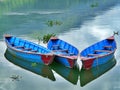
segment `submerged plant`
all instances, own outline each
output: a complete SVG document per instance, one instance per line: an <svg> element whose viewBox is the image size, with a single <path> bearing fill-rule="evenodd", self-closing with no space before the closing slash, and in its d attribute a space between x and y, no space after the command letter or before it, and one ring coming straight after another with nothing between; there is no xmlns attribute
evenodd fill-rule
<svg viewBox="0 0 120 90"><path fill-rule="evenodd" d="M53 26L53 22L54 21L50 20L49 21L48 20L46 24L51 27Z"/></svg>
<svg viewBox="0 0 120 90"><path fill-rule="evenodd" d="M93 3L95 4L91 4L92 9L93 8L98 6L98 3Z"/></svg>

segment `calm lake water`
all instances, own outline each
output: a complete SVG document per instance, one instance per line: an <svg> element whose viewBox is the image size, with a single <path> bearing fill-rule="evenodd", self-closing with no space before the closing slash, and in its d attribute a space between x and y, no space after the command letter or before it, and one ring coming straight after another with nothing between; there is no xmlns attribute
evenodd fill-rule
<svg viewBox="0 0 120 90"><path fill-rule="evenodd" d="M88 90L120 90L120 69L119 71L120 63L120 35L116 36L115 37L117 44L117 49L115 54L115 58L114 58L107 63L91 70L85 71L81 69L81 62L79 57L77 61L79 65L79 69L72 69L66 68L58 64L54 63L50 66L38 65L34 63L26 62L16 57L11 56L6 50L6 46L4 42L3 35L6 34L11 34L37 43L37 35L41 36L45 34L51 33L55 33L58 37L68 42L77 47L80 51L92 44L97 42L110 36L113 35L113 31L119 31L119 35L120 33L120 0L0 0L0 90L49 90ZM56 25L52 24L48 25L48 21L58 22L60 23ZM19 78L13 79L14 76ZM41 43L42 45L46 46L45 44ZM8 57L6 60L5 56Z"/></svg>

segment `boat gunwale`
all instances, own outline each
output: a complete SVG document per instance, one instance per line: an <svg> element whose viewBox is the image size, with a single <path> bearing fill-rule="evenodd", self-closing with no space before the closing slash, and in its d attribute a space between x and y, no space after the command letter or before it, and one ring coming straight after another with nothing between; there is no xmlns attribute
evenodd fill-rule
<svg viewBox="0 0 120 90"><path fill-rule="evenodd" d="M106 54L93 57L88 57L80 56L81 61L84 61L92 59L102 58L109 55L114 53L116 50L116 48L113 52L112 50L111 52Z"/></svg>
<svg viewBox="0 0 120 90"><path fill-rule="evenodd" d="M69 59L73 60L77 60L78 56L79 55L74 56L76 55L72 56L64 55L58 54L60 55L56 54L54 55L57 56Z"/></svg>

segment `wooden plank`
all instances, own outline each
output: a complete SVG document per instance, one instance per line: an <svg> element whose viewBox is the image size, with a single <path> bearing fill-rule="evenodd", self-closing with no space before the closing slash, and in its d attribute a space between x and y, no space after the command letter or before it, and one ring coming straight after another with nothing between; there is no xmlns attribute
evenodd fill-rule
<svg viewBox="0 0 120 90"><path fill-rule="evenodd" d="M59 45L54 45L51 47L59 47Z"/></svg>
<svg viewBox="0 0 120 90"><path fill-rule="evenodd" d="M31 52L37 52L37 50L31 50Z"/></svg>
<svg viewBox="0 0 120 90"><path fill-rule="evenodd" d="M24 50L31 50L31 48L24 48Z"/></svg>
<svg viewBox="0 0 120 90"><path fill-rule="evenodd" d="M24 48L24 46L13 46L16 48Z"/></svg>
<svg viewBox="0 0 120 90"><path fill-rule="evenodd" d="M110 52L112 51L106 50L96 50L93 52Z"/></svg>
<svg viewBox="0 0 120 90"><path fill-rule="evenodd" d="M104 46L104 48L112 48L112 46Z"/></svg>
<svg viewBox="0 0 120 90"><path fill-rule="evenodd" d="M56 52L58 51L61 52L68 52L68 50L66 49L62 50L52 50Z"/></svg>
<svg viewBox="0 0 120 90"><path fill-rule="evenodd" d="M99 54L88 54L88 56L99 56Z"/></svg>

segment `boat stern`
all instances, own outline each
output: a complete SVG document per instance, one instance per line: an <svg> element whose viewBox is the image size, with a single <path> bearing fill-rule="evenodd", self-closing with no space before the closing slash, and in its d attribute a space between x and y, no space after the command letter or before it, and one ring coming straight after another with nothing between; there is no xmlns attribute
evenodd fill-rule
<svg viewBox="0 0 120 90"><path fill-rule="evenodd" d="M50 65L52 63L55 56L52 54L41 54L41 58L45 65Z"/></svg>
<svg viewBox="0 0 120 90"><path fill-rule="evenodd" d="M96 58L89 58L81 57L82 65L83 63L83 68L88 70L88 69L92 68L92 65L95 59Z"/></svg>

